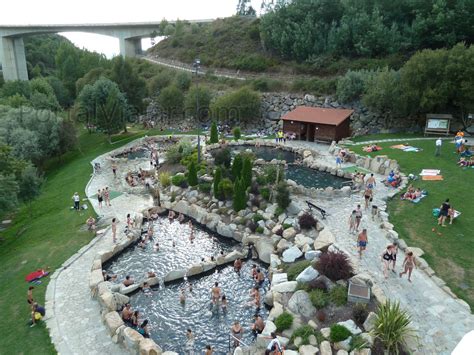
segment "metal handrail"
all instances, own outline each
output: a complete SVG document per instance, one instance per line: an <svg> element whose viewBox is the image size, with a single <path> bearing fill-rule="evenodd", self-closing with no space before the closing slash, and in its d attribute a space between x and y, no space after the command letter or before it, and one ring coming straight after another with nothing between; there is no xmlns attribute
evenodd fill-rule
<svg viewBox="0 0 474 355"><path fill-rule="evenodd" d="M229 350L229 354L231 354L231 349L233 349L233 347L231 347L231 340L236 340L239 344L239 346L243 345L244 348L248 348L251 346L245 343L240 339L236 337L232 334L229 333L229 344L228 342Z"/></svg>

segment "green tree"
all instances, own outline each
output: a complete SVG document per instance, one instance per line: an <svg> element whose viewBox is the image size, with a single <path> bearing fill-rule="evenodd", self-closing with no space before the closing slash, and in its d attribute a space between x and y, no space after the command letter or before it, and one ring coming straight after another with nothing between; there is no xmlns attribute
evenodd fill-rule
<svg viewBox="0 0 474 355"><path fill-rule="evenodd" d="M162 111L166 113L169 118L174 117L180 116L183 114L183 110L184 96L181 90L174 86L169 86L162 90L157 100L160 107Z"/></svg>
<svg viewBox="0 0 474 355"><path fill-rule="evenodd" d="M242 179L242 185L244 186L244 190L245 190L251 186L252 180L252 161L249 157L245 157L243 161L242 174L241 173Z"/></svg>
<svg viewBox="0 0 474 355"><path fill-rule="evenodd" d="M198 181L196 165L194 161L195 160L192 160L189 165L188 170L188 175L187 177L188 183L190 186L194 186L198 185Z"/></svg>
<svg viewBox="0 0 474 355"><path fill-rule="evenodd" d="M153 97L158 96L163 89L171 84L173 81L175 73L169 70L162 70L162 71L154 76L149 80L148 87L148 94Z"/></svg>
<svg viewBox="0 0 474 355"><path fill-rule="evenodd" d="M234 158L231 170L234 181L241 177L242 171L243 160L241 154L237 154Z"/></svg>
<svg viewBox="0 0 474 355"><path fill-rule="evenodd" d="M6 175L0 174L0 214L2 215L5 213L10 211L18 205L17 195L19 191L19 187L14 175Z"/></svg>
<svg viewBox="0 0 474 355"><path fill-rule="evenodd" d="M62 80L65 87L68 91L70 97L76 97L75 85L77 80L84 75L83 74L80 64L80 51L70 43L61 43L57 51L55 58L55 63L58 73L58 77Z"/></svg>
<svg viewBox="0 0 474 355"><path fill-rule="evenodd" d="M185 107L187 116L191 116L200 120L207 118L209 114L209 107L213 96L211 90L205 86L201 85L199 86L194 86L190 89L186 95L185 100Z"/></svg>
<svg viewBox="0 0 474 355"><path fill-rule="evenodd" d="M217 167L214 172L213 187L214 196L215 198L219 198L219 185L222 179L222 171L220 167Z"/></svg>
<svg viewBox="0 0 474 355"><path fill-rule="evenodd" d="M256 92L246 87L239 89L239 90L227 93L217 98L211 105L211 113L214 118L225 121L248 122L260 115L260 108L261 102L260 95Z"/></svg>
<svg viewBox="0 0 474 355"><path fill-rule="evenodd" d="M234 127L233 132L234 138L235 140L239 140L241 137L241 132L240 127Z"/></svg>
<svg viewBox="0 0 474 355"><path fill-rule="evenodd" d="M242 182L240 178L236 178L234 185L233 204L234 211L237 212L246 208L246 192Z"/></svg>
<svg viewBox="0 0 474 355"><path fill-rule="evenodd" d="M213 144L218 143L219 140L218 135L218 130L217 125L215 121L213 121L211 125L210 140L210 144Z"/></svg>
<svg viewBox="0 0 474 355"><path fill-rule="evenodd" d="M284 210L288 207L291 201L289 192L287 184L285 181L280 181L277 186L276 189L276 200L279 207Z"/></svg>
<svg viewBox="0 0 474 355"><path fill-rule="evenodd" d="M361 98L365 91L367 86L367 81L375 74L371 71L362 70L360 71L356 71L348 70L345 75L340 77L337 82L336 94L337 98L340 102L348 103Z"/></svg>
<svg viewBox="0 0 474 355"><path fill-rule="evenodd" d="M182 92L186 91L190 88L191 82L191 75L186 72L179 72L175 77L175 84Z"/></svg>
<svg viewBox="0 0 474 355"><path fill-rule="evenodd" d="M237 8L236 10L236 14L240 16L256 16L256 12L254 8L251 5L251 1L249 0L238 0Z"/></svg>
<svg viewBox="0 0 474 355"><path fill-rule="evenodd" d="M19 183L19 196L22 202L27 203L29 206L30 217L32 214L31 203L40 193L40 188L43 181L42 177L38 175L37 169L33 165L28 165L23 171Z"/></svg>
<svg viewBox="0 0 474 355"><path fill-rule="evenodd" d="M130 60L125 59L121 56L117 56L112 61L112 66L110 74L110 79L116 83L122 93L124 93L128 103L135 112L138 113L142 112L144 107L143 100L146 95L146 82L138 74L136 69L131 64Z"/></svg>

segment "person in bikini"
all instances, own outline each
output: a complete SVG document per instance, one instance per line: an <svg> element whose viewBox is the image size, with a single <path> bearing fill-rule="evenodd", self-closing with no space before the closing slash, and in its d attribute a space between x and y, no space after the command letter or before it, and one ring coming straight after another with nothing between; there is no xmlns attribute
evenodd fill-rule
<svg viewBox="0 0 474 355"><path fill-rule="evenodd" d="M400 279L404 274L408 274L408 281L411 282L411 275L414 267L416 267L415 258L414 254L411 251L407 253L403 262L402 267L404 267L404 271L400 273L399 274Z"/></svg>
<svg viewBox="0 0 474 355"><path fill-rule="evenodd" d="M349 217L349 230L350 234L352 234L356 232L356 210L353 210L350 216Z"/></svg>
<svg viewBox="0 0 474 355"><path fill-rule="evenodd" d="M391 244L387 246L387 247L381 255L381 260L383 264L383 271L385 279L389 278L388 277L388 271L393 258L392 252L393 246L392 244Z"/></svg>
<svg viewBox="0 0 474 355"><path fill-rule="evenodd" d="M359 228L362 217L362 212L360 204L358 204L356 210L355 214L356 222L355 231L357 232Z"/></svg>
<svg viewBox="0 0 474 355"><path fill-rule="evenodd" d="M373 199L373 191L372 189L367 187L364 193L365 205L365 209L367 210L369 206L369 204Z"/></svg>
<svg viewBox="0 0 474 355"><path fill-rule="evenodd" d="M240 346L240 342L242 338L243 334L243 329L239 321L235 321L231 327L231 334L233 337L233 347L235 348L239 346Z"/></svg>

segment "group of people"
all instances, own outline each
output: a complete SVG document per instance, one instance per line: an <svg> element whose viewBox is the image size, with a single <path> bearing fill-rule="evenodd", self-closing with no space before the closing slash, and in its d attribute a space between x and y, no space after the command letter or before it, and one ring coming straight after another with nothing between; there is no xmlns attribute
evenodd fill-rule
<svg viewBox="0 0 474 355"><path fill-rule="evenodd" d="M98 189L97 193L98 207L102 209L104 202L106 207L108 206L109 207L111 206L110 197L110 191L108 187L104 187L106 188Z"/></svg>
<svg viewBox="0 0 474 355"><path fill-rule="evenodd" d="M400 174L397 170L395 173L392 169L389 174L385 180L384 181L384 182L386 186L390 186L396 188L401 185L402 179Z"/></svg>
<svg viewBox="0 0 474 355"><path fill-rule="evenodd" d="M294 133L290 133L284 132L280 129L275 132L275 143L286 143L286 139L293 140L297 137L296 136Z"/></svg>
<svg viewBox="0 0 474 355"><path fill-rule="evenodd" d="M423 193L423 192L420 187L416 188L411 184L408 187L406 192L402 195L402 199L410 200L412 201L417 199L421 197Z"/></svg>
<svg viewBox="0 0 474 355"><path fill-rule="evenodd" d="M29 286L27 293L27 301L30 307L31 311L31 320L30 327L34 327L38 322L42 320L45 315L45 308L37 303L34 299L33 294L34 286Z"/></svg>

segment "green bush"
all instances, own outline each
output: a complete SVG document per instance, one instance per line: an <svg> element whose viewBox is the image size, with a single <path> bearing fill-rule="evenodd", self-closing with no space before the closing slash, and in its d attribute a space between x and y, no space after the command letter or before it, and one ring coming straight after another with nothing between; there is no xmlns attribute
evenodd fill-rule
<svg viewBox="0 0 474 355"><path fill-rule="evenodd" d="M233 130L234 141L235 139L236 141L240 139L241 139L241 132L240 127L235 127Z"/></svg>
<svg viewBox="0 0 474 355"><path fill-rule="evenodd" d="M276 201L279 207L285 210L289 205L291 201L290 199L290 195L287 184L285 181L281 181L277 186L276 191Z"/></svg>
<svg viewBox="0 0 474 355"><path fill-rule="evenodd" d="M211 127L210 135L210 139L209 143L212 144L218 143L219 140L218 135L218 130L217 125L215 121L213 121Z"/></svg>
<svg viewBox="0 0 474 355"><path fill-rule="evenodd" d="M281 215L281 214L285 212L285 210L280 207L276 207L278 208L275 211L275 216L277 217ZM285 227L284 229L286 229ZM290 226L291 228L291 225Z"/></svg>
<svg viewBox="0 0 474 355"><path fill-rule="evenodd" d="M391 303L389 299L385 304L380 304L376 312L376 317L374 327L372 334L375 338L381 341L386 351L391 354L396 353L398 354L402 347L405 345L408 338L415 336L415 331L410 327L411 317L405 310L401 309L398 302Z"/></svg>
<svg viewBox="0 0 474 355"><path fill-rule="evenodd" d="M221 165L227 168L229 168L231 164L231 153L230 149L226 147L226 148L219 149L214 151L213 154L216 166L217 165Z"/></svg>
<svg viewBox="0 0 474 355"><path fill-rule="evenodd" d="M234 158L232 165L231 171L233 179L236 180L236 179L241 177L243 161L242 160L242 156L239 154L237 154Z"/></svg>
<svg viewBox="0 0 474 355"><path fill-rule="evenodd" d="M176 174L178 175L174 175L171 179L172 184L176 186L183 187L181 188L187 187L187 181L185 176L181 174Z"/></svg>
<svg viewBox="0 0 474 355"><path fill-rule="evenodd" d="M353 334L344 326L337 324L335 324L330 327L330 338L331 342L338 342L343 341Z"/></svg>
<svg viewBox="0 0 474 355"><path fill-rule="evenodd" d="M352 336L349 346L350 344L350 352L354 351L355 350L359 350L366 347L370 347L370 346L361 335L353 335L355 336Z"/></svg>
<svg viewBox="0 0 474 355"><path fill-rule="evenodd" d="M292 264L288 267L287 272L287 276L289 281L291 281L295 280L298 275L305 269L309 266L311 265L311 261L307 260L303 260Z"/></svg>
<svg viewBox="0 0 474 355"><path fill-rule="evenodd" d="M291 337L291 342L295 342L294 341L297 337L301 337L302 340L301 345L309 345L309 337L312 335L317 335L316 331L310 326L309 325L305 325L296 329L293 333Z"/></svg>
<svg viewBox="0 0 474 355"><path fill-rule="evenodd" d="M275 319L274 323L276 327L278 332L281 332L288 329L292 327L293 321L293 316L289 313L287 312L283 312L282 314Z"/></svg>
<svg viewBox="0 0 474 355"><path fill-rule="evenodd" d="M353 307L352 311L355 322L361 325L364 323L368 315L367 305L366 304L358 303Z"/></svg>
<svg viewBox="0 0 474 355"><path fill-rule="evenodd" d="M219 183L218 186L218 194L221 199L229 200L233 197L234 188L231 180L227 178L223 178Z"/></svg>
<svg viewBox="0 0 474 355"><path fill-rule="evenodd" d="M258 78L253 80L252 83L252 88L257 91L264 92L276 92L280 91L285 88L285 84L282 81L268 78L264 77L260 77Z"/></svg>
<svg viewBox="0 0 474 355"><path fill-rule="evenodd" d="M157 101L162 111L165 112L168 117L180 117L183 115L184 107L184 94L180 89L175 86L170 86L163 89L158 96Z"/></svg>
<svg viewBox="0 0 474 355"><path fill-rule="evenodd" d="M262 234L264 232L264 228L260 226L256 227L255 231L260 234Z"/></svg>
<svg viewBox="0 0 474 355"><path fill-rule="evenodd" d="M270 197L270 189L265 187L264 187L260 189L260 193L262 197L263 198L267 201L269 201Z"/></svg>
<svg viewBox="0 0 474 355"><path fill-rule="evenodd" d="M327 306L328 302L329 304L328 296L325 292L319 289L315 289L309 292L310 299L314 307L318 308L316 309L321 309Z"/></svg>
<svg viewBox="0 0 474 355"><path fill-rule="evenodd" d="M222 169L219 167L218 166L215 170L214 174L213 185L213 193L215 198L221 199L220 195L219 194L219 183L221 182L222 178Z"/></svg>
<svg viewBox="0 0 474 355"><path fill-rule="evenodd" d="M246 87L243 87L236 91L227 93L217 98L211 105L211 111L212 117L224 121L230 121L249 122L260 116L260 108L261 102L260 95L256 92Z"/></svg>
<svg viewBox="0 0 474 355"><path fill-rule="evenodd" d="M346 304L347 302L347 287L338 285L329 291L329 295L331 302L335 304L337 306L342 306Z"/></svg>
<svg viewBox="0 0 474 355"><path fill-rule="evenodd" d="M257 175L256 178L256 182L261 186L263 186L267 184L267 181L265 176L263 175Z"/></svg>
<svg viewBox="0 0 474 355"><path fill-rule="evenodd" d="M234 185L233 204L234 211L238 212L246 208L247 204L247 198L245 188L243 184L243 182L240 178L236 178Z"/></svg>
<svg viewBox="0 0 474 355"><path fill-rule="evenodd" d="M190 165L189 166L187 179L190 186L194 186L198 185L198 179L197 174L196 165L194 161L191 161Z"/></svg>
<svg viewBox="0 0 474 355"><path fill-rule="evenodd" d="M266 183L271 184L275 184L277 181L277 177L279 182L282 180L284 176L284 172L283 167L279 167L275 165L266 165L264 168L264 173L266 181ZM279 169L279 171L278 172L278 167Z"/></svg>
<svg viewBox="0 0 474 355"><path fill-rule="evenodd" d="M244 191L245 191L251 186L252 182L252 160L248 157L243 157L243 162L241 178L242 176L242 182L244 187Z"/></svg>
<svg viewBox="0 0 474 355"><path fill-rule="evenodd" d="M185 72L178 72L175 77L175 84L179 89L183 91L187 91L190 87L191 83L191 75Z"/></svg>
<svg viewBox="0 0 474 355"><path fill-rule="evenodd" d="M339 101L345 103L351 102L357 100L361 98L365 91L368 80L374 75L374 72L365 70L357 71L348 70L345 75L339 78L337 82L336 96Z"/></svg>
<svg viewBox="0 0 474 355"><path fill-rule="evenodd" d="M171 180L170 175L168 172L161 172L159 176L159 180L162 187L167 187L171 184Z"/></svg>
<svg viewBox="0 0 474 355"><path fill-rule="evenodd" d="M283 229L285 230L289 228L293 227L293 225L288 223L284 223L283 225ZM285 211L283 210L282 210L283 212L282 213Z"/></svg>
<svg viewBox="0 0 474 355"><path fill-rule="evenodd" d="M199 191L206 193L209 193L211 190L211 183L205 182L200 182L198 186Z"/></svg>
<svg viewBox="0 0 474 355"><path fill-rule="evenodd" d="M241 70L257 72L261 72L271 67L273 64L272 60L265 57L265 56L258 54L246 54L248 55L243 55L235 59L232 65L234 68Z"/></svg>
<svg viewBox="0 0 474 355"><path fill-rule="evenodd" d="M253 220L256 224L259 221L264 219L264 218L261 214L257 213L255 215L254 213Z"/></svg>
<svg viewBox="0 0 474 355"><path fill-rule="evenodd" d="M181 163L182 160L187 158L188 157L193 154L194 149L190 142L185 140L181 140L178 144L173 145L168 149L166 153L166 157L167 161L173 164ZM197 154L196 156L196 161L197 159Z"/></svg>

